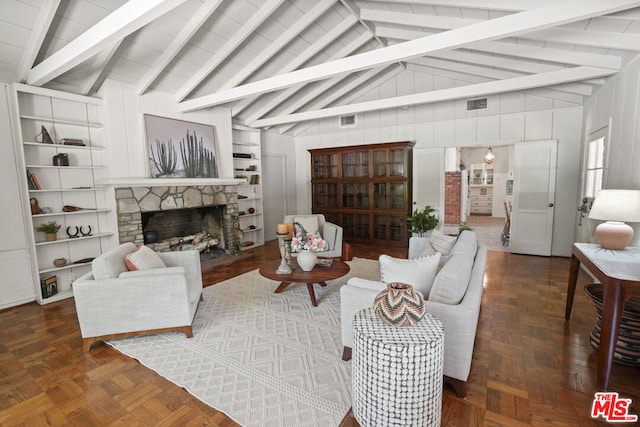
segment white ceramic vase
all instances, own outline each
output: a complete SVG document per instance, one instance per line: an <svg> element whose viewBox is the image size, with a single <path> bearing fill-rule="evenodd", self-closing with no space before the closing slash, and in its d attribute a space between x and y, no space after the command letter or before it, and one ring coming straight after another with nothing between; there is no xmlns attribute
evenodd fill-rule
<svg viewBox="0 0 640 427"><path fill-rule="evenodd" d="M310 250L303 250L298 253L297 262L300 267L303 271L310 271L316 266L317 256L314 251Z"/></svg>

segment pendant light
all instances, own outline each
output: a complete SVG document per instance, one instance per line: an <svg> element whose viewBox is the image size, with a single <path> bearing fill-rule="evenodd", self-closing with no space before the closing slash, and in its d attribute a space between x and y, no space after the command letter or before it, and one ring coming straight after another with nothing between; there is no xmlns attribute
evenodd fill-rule
<svg viewBox="0 0 640 427"><path fill-rule="evenodd" d="M486 152L484 158L485 163L488 164L492 164L495 158L494 153L493 155L492 147L489 147Z"/></svg>

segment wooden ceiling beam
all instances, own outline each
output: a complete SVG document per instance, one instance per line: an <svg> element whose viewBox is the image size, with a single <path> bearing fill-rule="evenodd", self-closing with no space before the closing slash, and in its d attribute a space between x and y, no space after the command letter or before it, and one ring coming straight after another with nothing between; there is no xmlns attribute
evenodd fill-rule
<svg viewBox="0 0 640 427"><path fill-rule="evenodd" d="M79 93L86 95L90 94L102 74L122 42L122 40L117 40L98 54L95 58L88 75L82 85Z"/></svg>
<svg viewBox="0 0 640 427"><path fill-rule="evenodd" d="M612 70L589 67L576 67L557 71L483 83L414 94L323 109L258 120L253 123L253 127L267 127L342 115L395 108L407 105L427 104L458 99L464 99L500 93L517 91L577 81L585 79L610 75L616 72Z"/></svg>
<svg viewBox="0 0 640 427"><path fill-rule="evenodd" d="M356 24L357 19L354 15L350 15L345 18L337 25L332 28L310 46L283 67L279 72L286 73L297 69L341 36L345 32ZM234 117L244 110L258 99L261 95L256 95L245 98L232 106L232 115Z"/></svg>
<svg viewBox="0 0 640 427"><path fill-rule="evenodd" d="M436 68L464 73L489 78L493 80L508 79L528 75L560 70L565 68L556 68L545 70L540 70L535 73L522 73L490 68L487 67L451 61L446 59L440 59L433 57L427 57L423 58L415 58L408 61ZM581 95L588 96L592 95L592 86L578 83L572 83L563 85L565 91Z"/></svg>
<svg viewBox="0 0 640 427"><path fill-rule="evenodd" d="M272 43L257 56L248 64L237 72L234 76L221 87L221 89L227 89L236 86L241 83L268 61L272 57L279 52L307 27L313 23L331 7L337 0L319 0L316 5L295 22Z"/></svg>
<svg viewBox="0 0 640 427"><path fill-rule="evenodd" d="M193 111L233 101L244 97L273 91L298 84L312 82L337 75L400 61L442 50L453 49L464 46L469 43L513 36L626 9L640 4L640 0L609 0L605 2L598 0L565 0L550 6L510 15L417 39L313 66L285 74L275 76L179 103L177 107L180 112Z"/></svg>
<svg viewBox="0 0 640 427"><path fill-rule="evenodd" d="M174 58L219 6L223 0L205 0L201 7L195 13L168 46L150 67L137 84L136 88L138 95L142 95L153 83Z"/></svg>
<svg viewBox="0 0 640 427"><path fill-rule="evenodd" d="M549 28L542 31L529 32L519 35L519 37L534 40L551 41L558 43L564 43L595 47L611 48L627 50L640 50L640 34L586 31L563 28ZM373 22L398 25L406 25L423 28L430 28L444 30L458 29L482 22L492 22L488 20L479 20L475 19L408 13L366 9L361 9L361 19Z"/></svg>
<svg viewBox="0 0 640 427"><path fill-rule="evenodd" d="M300 83L276 94L264 105L250 115L245 121L245 123L250 123L258 119L271 111L279 105L295 95L298 91L304 87L305 83ZM369 33L362 33L361 35L338 51L329 59L332 60L345 57L351 54L373 38Z"/></svg>
<svg viewBox="0 0 640 427"><path fill-rule="evenodd" d="M267 0L258 11L247 20L243 26L234 33L224 45L220 47L206 63L190 77L186 83L176 92L176 101L179 102L186 98L193 91L227 58L248 38L253 35L255 31L285 0Z"/></svg>
<svg viewBox="0 0 640 427"><path fill-rule="evenodd" d="M462 48L495 54L520 57L538 61L539 60L574 65L578 65L617 69L621 68L622 61L619 56L580 52L550 48L529 45L525 44L500 41L485 41L470 43ZM411 40L422 37L426 34L436 34L436 32L426 32L411 30L398 29L385 26L377 26L376 31L379 36L386 38L400 40Z"/></svg>
<svg viewBox="0 0 640 427"><path fill-rule="evenodd" d="M439 69L414 63L407 63L407 69L417 72L454 80L458 84L463 82L469 84L475 84L495 81L494 79L448 70ZM536 88L532 89L527 89L522 91L523 93L546 97L551 99L555 99L575 104L580 106L585 101L583 96L566 92L562 92L549 88ZM554 88L562 85L557 85L552 88Z"/></svg>
<svg viewBox="0 0 640 427"><path fill-rule="evenodd" d="M529 10L540 7L547 6L554 4L555 0L538 0L534 1L528 0L368 0L372 2L381 2L394 4L432 6L455 7L473 9L484 9L517 12Z"/></svg>
<svg viewBox="0 0 640 427"><path fill-rule="evenodd" d="M68 71L111 45L114 41L122 39L178 6L187 0L146 0L144 1L129 1L120 7L82 34L62 48L44 60L30 71L26 81L29 85L40 86Z"/></svg>
<svg viewBox="0 0 640 427"><path fill-rule="evenodd" d="M349 104L356 101L361 97L373 90L392 78L393 78L402 72L407 68L404 64L395 64L390 67L387 67L383 72L372 79L349 94L341 100L340 99L341 104ZM320 120L312 120L307 122L297 123L292 129L295 136L297 136L316 123Z"/></svg>
<svg viewBox="0 0 640 427"><path fill-rule="evenodd" d="M52 0L44 2L37 17L17 68L17 79L21 82L25 82L38 54L58 8L61 0Z"/></svg>
<svg viewBox="0 0 640 427"><path fill-rule="evenodd" d="M309 102L305 109L314 110L323 108L360 86L384 71L386 67L383 66L370 69L348 82L330 91L324 91L317 96L315 102ZM279 129L280 133L285 133L295 126L294 124L284 126ZM403 70L405 67L399 64L395 65ZM296 109L291 111L297 111L297 106Z"/></svg>
<svg viewBox="0 0 640 427"><path fill-rule="evenodd" d="M359 23L379 42L381 46L386 46L386 41L383 40L376 36L375 32L375 28L369 23L365 21L360 18L360 7L356 4L354 0L340 0L340 3L352 14L357 18Z"/></svg>

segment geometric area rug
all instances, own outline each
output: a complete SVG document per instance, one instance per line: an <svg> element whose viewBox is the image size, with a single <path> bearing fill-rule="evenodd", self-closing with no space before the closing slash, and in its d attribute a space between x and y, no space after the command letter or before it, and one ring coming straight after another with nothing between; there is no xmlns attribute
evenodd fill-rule
<svg viewBox="0 0 640 427"><path fill-rule="evenodd" d="M342 361L339 288L350 276L367 277L378 273L377 261L355 258L349 262L352 270L347 276L327 283L327 287L314 286L319 307L312 307L305 284L292 284L283 293L273 293L279 283L264 278L255 270L203 289L203 299L200 303L193 324L193 338L187 338L180 332L110 340L108 344L181 387L200 400L244 426L338 426L352 405L351 392L351 362Z"/></svg>

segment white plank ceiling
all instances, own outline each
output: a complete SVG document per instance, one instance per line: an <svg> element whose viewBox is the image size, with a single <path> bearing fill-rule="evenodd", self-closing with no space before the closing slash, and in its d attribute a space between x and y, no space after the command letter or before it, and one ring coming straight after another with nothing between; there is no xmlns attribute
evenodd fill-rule
<svg viewBox="0 0 640 427"><path fill-rule="evenodd" d="M133 85L140 95L154 89L174 95L180 111L192 111L222 105L230 108L236 122L253 127L274 127L284 132L321 118L514 91L524 91L578 105L640 51L640 0L219 0L0 0L0 81L17 82L92 95L107 78ZM361 96L407 69L417 73L455 78L462 86L363 102Z"/></svg>

